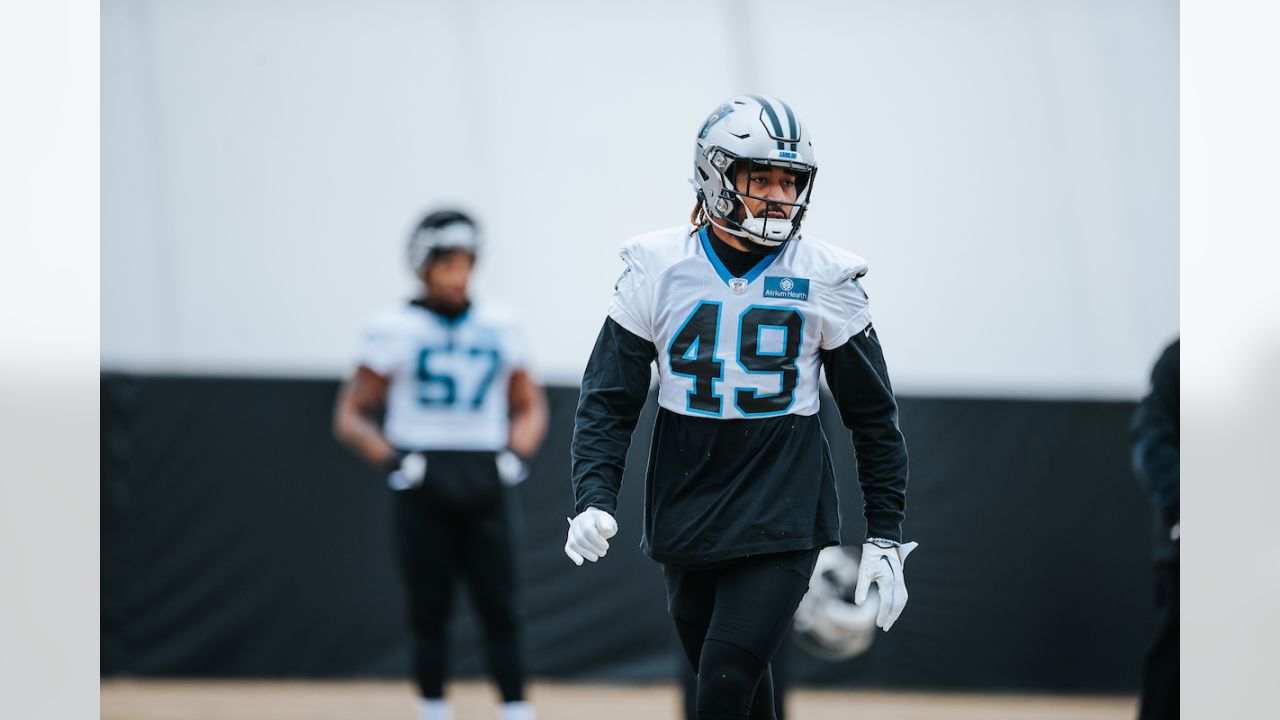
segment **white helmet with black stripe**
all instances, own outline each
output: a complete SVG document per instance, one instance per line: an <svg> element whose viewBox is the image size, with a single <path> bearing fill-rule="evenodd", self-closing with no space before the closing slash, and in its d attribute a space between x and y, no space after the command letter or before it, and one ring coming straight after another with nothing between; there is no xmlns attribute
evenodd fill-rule
<svg viewBox="0 0 1280 720"><path fill-rule="evenodd" d="M880 602L877 586L871 587L867 600L860 607L854 601L861 557L861 548L857 546L838 547L833 546L821 549L810 578L808 591L802 599L794 616L793 635L800 647L816 657L832 661L844 660L865 653L874 641Z"/></svg>
<svg viewBox="0 0 1280 720"><path fill-rule="evenodd" d="M428 214L420 221L411 234L407 249L409 264L415 274L420 275L429 261L438 255L451 250L462 250L468 252L474 257L478 255L480 240L480 233L476 221L465 212L455 209L440 209Z"/></svg>
<svg viewBox="0 0 1280 720"><path fill-rule="evenodd" d="M718 106L702 125L696 142L692 182L709 221L729 233L767 247L775 247L797 237L808 205L817 168L810 136L790 106L777 98L761 95L739 95ZM754 196L738 191L733 178L745 161L748 169L764 166L783 167L796 174L797 198L792 204L769 199L769 203L787 208L788 218L754 217L741 198Z"/></svg>

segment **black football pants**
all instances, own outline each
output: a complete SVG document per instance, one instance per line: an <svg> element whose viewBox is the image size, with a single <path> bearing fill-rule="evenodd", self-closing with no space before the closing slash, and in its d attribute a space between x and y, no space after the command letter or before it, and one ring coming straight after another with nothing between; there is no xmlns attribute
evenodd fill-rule
<svg viewBox="0 0 1280 720"><path fill-rule="evenodd" d="M687 568L665 565L669 609L677 629L684 652L697 677L696 714L697 720L775 720L773 686L769 664L790 626L797 606L807 590L818 552L814 549L744 558L709 568Z"/></svg>
<svg viewBox="0 0 1280 720"><path fill-rule="evenodd" d="M773 703L776 720L786 720L787 693L789 688L791 655L797 651L789 638L793 636L788 632L769 664L773 695ZM697 696L697 678L689 664L683 658L683 648L681 652L679 679L682 693L683 720L697 720L696 700Z"/></svg>
<svg viewBox="0 0 1280 720"><path fill-rule="evenodd" d="M427 477L420 488L394 492L395 536L401 571L406 583L415 679L423 698L442 698L447 674L447 634L457 580L465 581L483 627L489 668L504 702L523 700L525 677L521 654L516 599L514 550L505 494L497 477L493 453L429 452Z"/></svg>
<svg viewBox="0 0 1280 720"><path fill-rule="evenodd" d="M1139 720L1177 720L1180 714L1179 701L1179 561L1174 559L1158 562L1155 567L1157 611L1156 616L1156 632L1148 651L1143 668L1142 689Z"/></svg>

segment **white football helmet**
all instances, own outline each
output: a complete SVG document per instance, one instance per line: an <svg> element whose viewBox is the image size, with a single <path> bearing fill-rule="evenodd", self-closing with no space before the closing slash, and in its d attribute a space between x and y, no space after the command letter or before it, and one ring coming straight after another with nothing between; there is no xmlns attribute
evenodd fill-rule
<svg viewBox="0 0 1280 720"><path fill-rule="evenodd" d="M475 221L467 214L457 210L446 209L435 211L427 215L418 223L410 237L407 253L410 266L416 275L420 275L428 262L434 254L452 250L466 250L474 257L478 254L480 239L479 229Z"/></svg>
<svg viewBox="0 0 1280 720"><path fill-rule="evenodd" d="M717 108L702 125L696 142L692 183L709 220L724 231L766 247L776 247L789 240L799 237L799 230L808 205L817 168L810 136L792 109L779 99L761 95L742 95L731 98ZM770 166L783 167L796 173L797 198L794 203L771 202L788 208L789 219L754 217L741 200L742 196L756 198L735 188L734 176L743 163L750 163L747 167Z"/></svg>
<svg viewBox="0 0 1280 720"><path fill-rule="evenodd" d="M880 603L877 587L873 586L865 603L861 606L855 605L853 601L859 570L860 547L827 547L820 551L810 582L809 590L801 601L794 618L794 635L799 645L812 655L826 660L837 661L854 657L868 650L876 635L876 618Z"/></svg>

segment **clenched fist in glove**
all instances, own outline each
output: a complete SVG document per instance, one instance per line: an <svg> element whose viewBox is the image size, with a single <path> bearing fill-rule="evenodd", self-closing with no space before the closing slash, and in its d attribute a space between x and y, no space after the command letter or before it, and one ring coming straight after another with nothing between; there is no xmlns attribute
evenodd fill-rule
<svg viewBox="0 0 1280 720"><path fill-rule="evenodd" d="M591 506L569 521L569 530L564 550L566 554L576 565L581 566L585 559L594 562L606 555L609 546L608 539L616 535L618 528L616 520L608 513Z"/></svg>
<svg viewBox="0 0 1280 720"><path fill-rule="evenodd" d="M397 491L409 490L421 486L425 477L427 462L425 454L418 452L409 453L398 451L387 464L386 468L388 472L387 482L391 489Z"/></svg>
<svg viewBox="0 0 1280 720"><path fill-rule="evenodd" d="M903 569L906 558L919 544L915 542L903 544L871 537L863 545L854 600L856 605L861 605L866 601L872 582L878 585L880 605L875 624L887 632L903 611L908 598Z"/></svg>

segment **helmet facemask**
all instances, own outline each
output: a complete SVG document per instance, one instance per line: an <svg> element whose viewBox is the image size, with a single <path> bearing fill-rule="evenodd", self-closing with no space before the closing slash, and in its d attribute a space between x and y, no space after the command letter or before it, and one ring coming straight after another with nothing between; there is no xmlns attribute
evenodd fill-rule
<svg viewBox="0 0 1280 720"><path fill-rule="evenodd" d="M770 158L740 158L717 146L709 145L702 154L697 165L697 172L702 175L705 185L720 190L715 198L709 198L701 189L698 193L708 219L722 230L765 247L774 248L797 237L810 200L816 167L798 161ZM754 195L750 192L752 176L768 168L781 168L794 175L797 191L795 200L791 202ZM770 206L781 207L787 214L786 218L753 215L744 199L765 203L762 209L767 212ZM746 167L746 190L741 192L736 186L736 177L744 163Z"/></svg>

